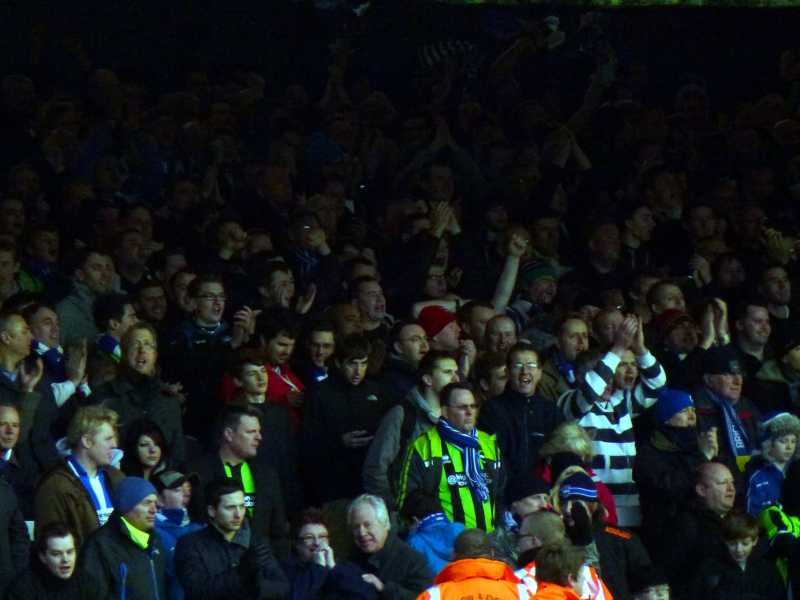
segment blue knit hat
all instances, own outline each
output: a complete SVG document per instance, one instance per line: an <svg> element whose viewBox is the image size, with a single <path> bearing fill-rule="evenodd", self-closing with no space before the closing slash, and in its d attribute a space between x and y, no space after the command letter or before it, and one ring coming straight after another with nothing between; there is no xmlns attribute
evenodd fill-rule
<svg viewBox="0 0 800 600"><path fill-rule="evenodd" d="M577 472L568 476L562 481L559 492L560 498L564 500L572 499L576 499L594 502L598 501L598 495L595 483L585 472Z"/></svg>
<svg viewBox="0 0 800 600"><path fill-rule="evenodd" d="M657 393L658 399L654 409L657 421L661 424L665 423L673 416L686 408L694 405L693 400L690 394L681 390L665 388L660 388Z"/></svg>
<svg viewBox="0 0 800 600"><path fill-rule="evenodd" d="M123 515L127 513L148 496L157 494L155 487L148 481L142 478L136 477L125 477L118 485L115 489L113 499L114 509Z"/></svg>

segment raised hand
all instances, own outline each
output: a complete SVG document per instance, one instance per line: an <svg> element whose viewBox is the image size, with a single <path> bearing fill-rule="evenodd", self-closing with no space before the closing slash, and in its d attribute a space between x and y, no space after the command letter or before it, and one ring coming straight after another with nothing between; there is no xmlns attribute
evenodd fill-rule
<svg viewBox="0 0 800 600"><path fill-rule="evenodd" d="M43 363L41 359L37 358L33 368L28 368L23 360L18 369L18 375L21 389L25 392L33 392L36 386L42 378L44 371Z"/></svg>
<svg viewBox="0 0 800 600"><path fill-rule="evenodd" d="M68 348L65 364L65 368L67 379L71 381L77 386L81 384L86 376L87 358L88 354L87 345L87 340L84 338L77 344Z"/></svg>

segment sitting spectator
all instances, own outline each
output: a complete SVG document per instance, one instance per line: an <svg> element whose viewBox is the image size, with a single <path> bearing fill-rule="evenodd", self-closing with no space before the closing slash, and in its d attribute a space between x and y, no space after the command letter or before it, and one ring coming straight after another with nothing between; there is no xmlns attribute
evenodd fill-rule
<svg viewBox="0 0 800 600"><path fill-rule="evenodd" d="M125 477L114 490L114 504L116 511L106 523L90 535L82 546L79 559L79 569L81 598L91 600L102 600L108 598L166 598L167 590L165 569L166 555L158 536L154 534L155 519L157 508L157 496L155 488L146 480L135 477Z"/></svg>
<svg viewBox="0 0 800 600"><path fill-rule="evenodd" d="M136 476L152 481L155 475L165 470L168 463L168 451L161 428L154 422L146 418L132 423L126 433L123 448L123 458L120 465L123 472L129 476Z"/></svg>
<svg viewBox="0 0 800 600"><path fill-rule="evenodd" d="M347 511L347 522L351 530L358 552L353 562L362 572L361 579L374 587L382 597L410 600L423 591L431 581L430 571L424 557L390 532L391 526L385 503L378 497L365 494L354 499Z"/></svg>
<svg viewBox="0 0 800 600"><path fill-rule="evenodd" d="M725 517L722 527L722 534L727 551L724 556L711 556L702 562L693 580L690 598L698 600L727 600L735 598L745 598L755 600L780 600L786 597L786 589L773 561L753 554L759 538L759 525L754 517L746 514L730 513Z"/></svg>
<svg viewBox="0 0 800 600"><path fill-rule="evenodd" d="M256 529L251 528L245 503L245 493L237 481L226 478L212 481L205 487L206 508L209 524L205 529L182 537L178 542L175 552L175 563L178 577L188 600L207 598L214 600L251 598L255 596L264 599L284 597L289 590L289 585L268 543Z"/></svg>
<svg viewBox="0 0 800 600"><path fill-rule="evenodd" d="M67 441L71 453L62 464L54 468L43 476L36 490L35 501L36 531L52 523L63 523L74 533L79 548L88 535L107 522L114 509L111 495L123 476L117 469L110 467L117 444L117 415L112 410L97 406L89 406L78 409L71 421L67 433Z"/></svg>
<svg viewBox="0 0 800 600"><path fill-rule="evenodd" d="M152 481L157 492L157 500L158 512L156 513L155 532L159 537L166 554L166 573L169 591L169 599L174 600L181 600L184 596L182 588L176 574L174 557L176 544L181 537L204 528L206 524L190 520L188 508L191 497L191 483L188 477L176 471L162 471L154 476Z"/></svg>
<svg viewBox="0 0 800 600"><path fill-rule="evenodd" d="M9 600L76 600L80 598L78 586L78 577L74 576L77 556L77 549L74 536L63 524L53 523L40 531L35 544L35 554L31 553L29 565L8 587L4 599Z"/></svg>
<svg viewBox="0 0 800 600"><path fill-rule="evenodd" d="M483 530L469 529L459 534L455 539L452 553L453 561L442 569L434 579L434 586L419 596L419 600L433 600L441 598L448 600L462 598L471 594L485 595L500 599L528 598L527 594L523 596L514 572L504 563L494 559L493 549L488 536Z"/></svg>
<svg viewBox="0 0 800 600"><path fill-rule="evenodd" d="M788 413L780 413L766 416L761 425L762 431L761 437L762 453L748 464L746 507L747 512L757 517L769 506L780 503L785 473L790 463L795 460L798 441L800 437L800 419Z"/></svg>
<svg viewBox="0 0 800 600"><path fill-rule="evenodd" d="M318 598L343 596L365 600L373 600L379 597L378 591L371 585L363 580L360 572L351 562L336 562L333 550L329 544L329 533L321 512L315 509L306 509L300 516L299 524L294 536L294 554L281 564L292 588L292 598L298 600L310 600Z"/></svg>
<svg viewBox="0 0 800 600"><path fill-rule="evenodd" d="M464 529L464 524L451 522L443 512L438 499L425 493L420 489L409 496L403 508L403 515L411 524L411 530L408 536L407 541L410 546L425 556L432 573L439 573L450 561L453 554L453 545L456 538Z"/></svg>

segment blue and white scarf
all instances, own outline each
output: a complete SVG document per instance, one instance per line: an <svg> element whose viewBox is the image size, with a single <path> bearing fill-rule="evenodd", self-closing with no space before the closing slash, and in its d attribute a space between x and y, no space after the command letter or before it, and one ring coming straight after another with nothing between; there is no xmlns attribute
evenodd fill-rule
<svg viewBox="0 0 800 600"><path fill-rule="evenodd" d="M465 473L470 489L476 492L483 503L489 499L489 492L486 479L480 468L480 457L477 430L473 428L468 435L454 428L442 416L437 423L437 430L443 440L459 448L464 457Z"/></svg>
<svg viewBox="0 0 800 600"><path fill-rule="evenodd" d="M721 398L711 391L710 389L706 388L709 397L712 402L723 414L726 432L730 448L733 453L740 470L744 471L744 466L752 453L752 447L748 436L732 402L725 398Z"/></svg>

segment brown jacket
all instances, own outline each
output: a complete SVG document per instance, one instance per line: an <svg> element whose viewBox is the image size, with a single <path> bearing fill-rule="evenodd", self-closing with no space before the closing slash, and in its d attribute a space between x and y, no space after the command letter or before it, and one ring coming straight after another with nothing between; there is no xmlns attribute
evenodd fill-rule
<svg viewBox="0 0 800 600"><path fill-rule="evenodd" d="M89 494L80 481L64 462L52 469L43 476L37 488L34 499L37 531L48 524L59 522L66 524L77 535L76 546L80 546L90 533L99 528L100 524ZM102 469L112 491L124 476L122 472L112 467L107 467Z"/></svg>
<svg viewBox="0 0 800 600"><path fill-rule="evenodd" d="M555 361L551 358L547 358L544 363L542 369L542 376L536 390L537 396L557 402L560 396L571 389L563 375L561 374L556 366Z"/></svg>

